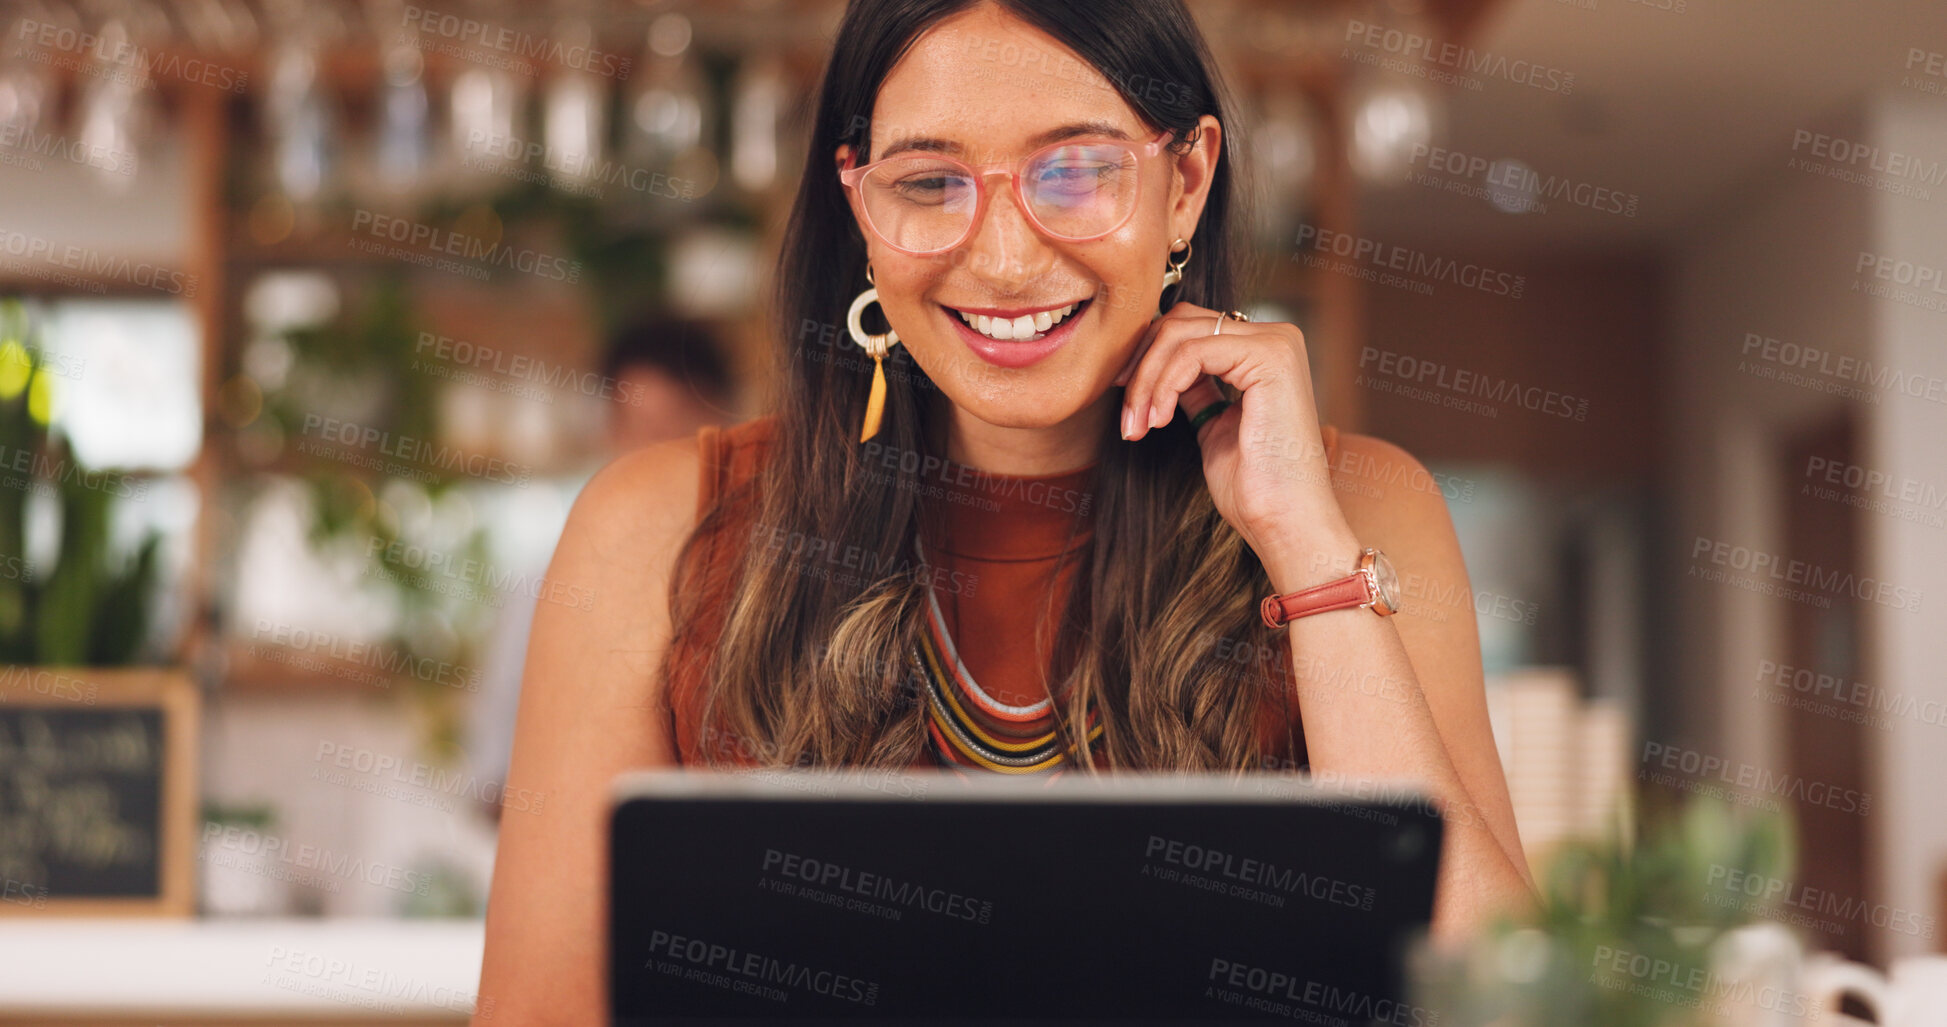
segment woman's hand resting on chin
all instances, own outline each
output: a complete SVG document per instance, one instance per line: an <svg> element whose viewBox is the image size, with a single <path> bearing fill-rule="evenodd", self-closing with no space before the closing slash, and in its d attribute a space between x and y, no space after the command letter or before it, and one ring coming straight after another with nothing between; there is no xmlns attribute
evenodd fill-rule
<svg viewBox="0 0 1947 1027"><path fill-rule="evenodd" d="M1356 556L1356 541L1334 495L1319 422L1304 337L1293 323L1235 321L1214 310L1184 302L1154 320L1116 381L1125 387L1121 434L1134 441L1178 416L1191 417L1224 397L1206 375L1220 379L1242 393L1238 401L1201 425L1198 432L1207 484L1219 513L1240 533L1277 581L1307 578L1306 568L1288 565L1305 553Z"/></svg>

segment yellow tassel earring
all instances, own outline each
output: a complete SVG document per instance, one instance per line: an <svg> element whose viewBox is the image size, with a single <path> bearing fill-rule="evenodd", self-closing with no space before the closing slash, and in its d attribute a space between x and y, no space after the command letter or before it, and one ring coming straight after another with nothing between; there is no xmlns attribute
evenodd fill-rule
<svg viewBox="0 0 1947 1027"><path fill-rule="evenodd" d="M860 440L861 444L874 437L880 429L886 392L883 361L891 346L899 342L896 332L889 327L884 334L871 334L864 331L861 318L865 308L879 300L875 286L859 294L852 303L848 314L847 327L852 339L874 358L875 365ZM868 261L866 275L869 284L873 284L873 272Z"/></svg>

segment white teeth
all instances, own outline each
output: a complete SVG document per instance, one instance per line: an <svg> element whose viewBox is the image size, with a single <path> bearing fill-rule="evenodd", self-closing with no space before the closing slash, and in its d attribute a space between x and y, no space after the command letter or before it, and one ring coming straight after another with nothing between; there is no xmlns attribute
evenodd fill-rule
<svg viewBox="0 0 1947 1027"><path fill-rule="evenodd" d="M1079 304L1071 303L1061 308L1010 319L971 314L954 311L970 326L980 333L998 341L1031 341L1060 323L1074 311Z"/></svg>

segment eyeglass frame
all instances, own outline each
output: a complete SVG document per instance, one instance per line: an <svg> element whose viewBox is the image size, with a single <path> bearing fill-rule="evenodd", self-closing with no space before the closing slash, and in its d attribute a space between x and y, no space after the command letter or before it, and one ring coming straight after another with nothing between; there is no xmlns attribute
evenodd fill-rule
<svg viewBox="0 0 1947 1027"><path fill-rule="evenodd" d="M1117 139L1098 139L1091 144L1077 137L1056 141L1013 161L994 161L974 166L951 156L935 155L936 159L965 168L976 183L976 205L964 234L948 245L928 250L912 250L895 244L874 224L858 184L872 170L891 161L919 159L903 153L854 167L856 148L848 152L846 167L840 170L838 176L843 186L860 195L860 211L863 219L874 234L890 248L910 256L932 256L950 251L964 244L973 237L983 218L992 194L987 185L987 176L1004 173L1008 176L1017 207L1031 226L1046 237L1064 242L1088 242L1103 238L1121 228L1133 215L1142 195L1140 172L1137 179L1135 198L1129 210L1114 225L1099 233L1081 237L1062 236L1052 231L1038 218L1022 192L1021 170L1050 151L1069 146L1111 144L1128 148L1140 158L1154 157L1174 134L1173 130L1165 129L1152 139L1138 143Z"/></svg>

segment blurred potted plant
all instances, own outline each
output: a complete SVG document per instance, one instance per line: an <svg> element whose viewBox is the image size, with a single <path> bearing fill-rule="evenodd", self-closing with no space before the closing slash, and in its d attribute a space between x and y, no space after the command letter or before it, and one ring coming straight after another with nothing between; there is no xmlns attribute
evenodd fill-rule
<svg viewBox="0 0 1947 1027"><path fill-rule="evenodd" d="M435 466L411 468L414 478L404 479L334 456L327 447L289 445L302 436L307 421L330 417L384 433L388 438L436 439L439 380L414 367L418 334L410 288L397 278L376 279L361 302L329 322L289 329L281 337L290 354L290 369L274 387L263 388L261 414L242 426L241 451L260 468L290 474L303 485L311 513L308 543L316 554L361 550L368 569L363 580L383 583L395 614L383 644L414 659L470 665L491 619L478 590L443 580L420 555L432 547L445 550L445 567L480 566L487 560L487 533L476 525L446 544L412 536L398 514L384 499L390 489L416 493L435 506L461 486L463 478ZM410 676L402 682L419 702L427 754L448 759L458 753L462 699L454 687Z"/></svg>
<svg viewBox="0 0 1947 1027"><path fill-rule="evenodd" d="M1727 962L1743 962L1753 917L1732 903L1713 902L1710 881L1727 867L1774 880L1788 877L1793 863L1790 819L1698 797L1656 822L1645 839L1635 844L1620 836L1566 843L1551 857L1537 883L1539 900L1521 915L1502 918L1462 951L1423 946L1415 955L1416 1006L1437 1013L1441 1025L1644 1027L1659 1025L1771 1023L1778 1011L1743 1007L1759 990L1740 986L1727 972ZM1758 930L1782 933L1774 923Z"/></svg>
<svg viewBox="0 0 1947 1027"><path fill-rule="evenodd" d="M287 912L290 904L289 883L279 872L275 841L269 835L277 825L276 809L267 802L229 804L207 801L202 806L201 873L201 912L216 916L280 915Z"/></svg>
<svg viewBox="0 0 1947 1027"><path fill-rule="evenodd" d="M33 325L18 300L0 301L0 663L109 667L136 663L149 636L160 534L150 529L131 556L114 553L110 536L112 510L119 498L139 498L147 484L119 473L84 470L76 464L63 437L49 428L53 381L46 369ZM42 568L27 558L28 507L34 494L53 496L58 504L60 531L57 553L51 567Z"/></svg>

